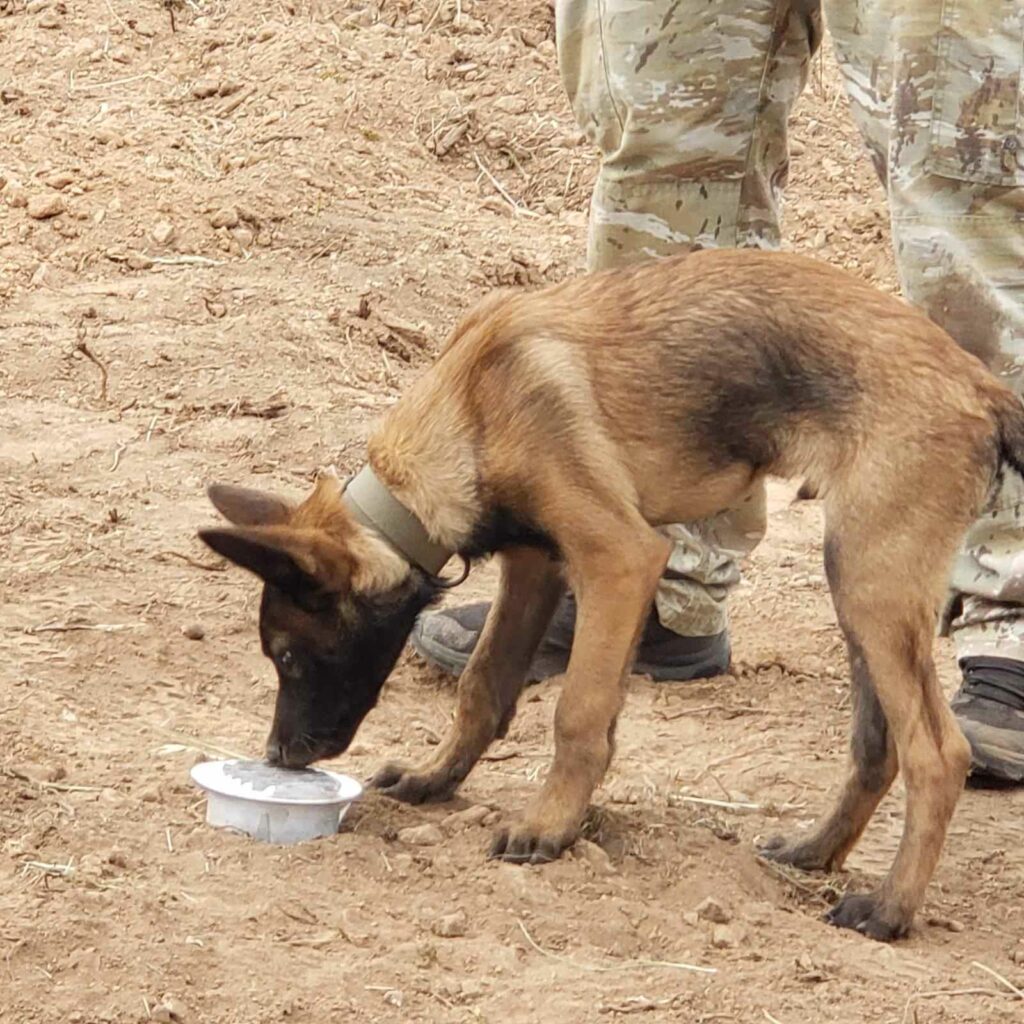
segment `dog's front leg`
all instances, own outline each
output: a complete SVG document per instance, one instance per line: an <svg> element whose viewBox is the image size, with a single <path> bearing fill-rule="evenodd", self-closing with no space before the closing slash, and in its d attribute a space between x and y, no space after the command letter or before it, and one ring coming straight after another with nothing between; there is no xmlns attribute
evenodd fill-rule
<svg viewBox="0 0 1024 1024"><path fill-rule="evenodd" d="M622 704L626 674L668 556L668 543L653 531L638 544L635 536L616 549L605 547L585 564L573 563L572 581L579 605L575 635L567 674L555 714L555 760L544 786L517 825L496 835L491 854L508 861L538 863L553 860L575 840L594 789L601 782L612 756L616 720Z"/></svg>
<svg viewBox="0 0 1024 1024"><path fill-rule="evenodd" d="M564 589L559 563L541 550L519 547L500 554L501 572L500 588L479 642L459 680L457 710L452 727L433 758L418 769L389 764L374 776L371 784L393 797L411 803L446 799L452 795L493 740L507 728L531 662Z"/></svg>

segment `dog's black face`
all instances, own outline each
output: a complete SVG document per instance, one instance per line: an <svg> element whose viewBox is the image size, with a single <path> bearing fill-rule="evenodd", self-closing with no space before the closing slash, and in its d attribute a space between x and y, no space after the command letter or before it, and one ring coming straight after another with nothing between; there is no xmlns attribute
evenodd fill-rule
<svg viewBox="0 0 1024 1024"><path fill-rule="evenodd" d="M265 751L269 762L294 769L346 751L367 713L373 708L419 614L439 592L433 578L411 565L374 534L355 523L341 500L342 486L336 476L321 477L312 495L297 508L263 493L219 485L209 488L212 503L235 525L200 531L200 538L217 553L259 576L264 583L259 626L263 652L275 663L279 685L274 719Z"/></svg>
<svg viewBox="0 0 1024 1024"><path fill-rule="evenodd" d="M404 646L418 614L430 603L436 591L421 572L412 569L405 582L391 591L369 597L312 590L302 593L288 593L269 583L264 587L260 615L260 630L263 652L275 663L279 685L273 722L265 752L269 763L296 769L346 751L364 718L373 707Z"/></svg>

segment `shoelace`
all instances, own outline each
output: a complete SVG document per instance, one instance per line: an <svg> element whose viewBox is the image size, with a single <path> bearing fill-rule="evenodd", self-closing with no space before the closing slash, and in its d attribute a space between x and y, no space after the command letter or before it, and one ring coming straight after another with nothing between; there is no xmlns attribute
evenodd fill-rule
<svg viewBox="0 0 1024 1024"><path fill-rule="evenodd" d="M961 661L964 681L961 691L963 695L974 696L990 700L1016 710L1024 712L1024 662L1008 659L992 657L970 657Z"/></svg>

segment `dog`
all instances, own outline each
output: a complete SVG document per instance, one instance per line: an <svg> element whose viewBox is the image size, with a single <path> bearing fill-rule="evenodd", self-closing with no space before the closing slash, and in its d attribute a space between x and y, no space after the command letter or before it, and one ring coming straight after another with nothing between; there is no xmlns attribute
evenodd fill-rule
<svg viewBox="0 0 1024 1024"><path fill-rule="evenodd" d="M805 869L840 868L901 767L907 791L904 835L891 870L876 892L844 896L828 915L831 922L886 941L906 934L933 872L970 763L969 748L942 696L932 659L932 637L950 565L967 527L983 509L1005 466L1024 470L1024 406L924 314L836 268L790 254L709 250L582 277L533 292L489 296L458 325L435 364L386 415L368 444L368 466L347 484L325 473L302 504L223 484L210 487L211 502L233 525L199 532L211 549L264 579L259 629L264 653L274 661L280 685L266 757L274 764L297 767L343 752L379 695L417 617L446 586L437 573L453 554L470 561L495 553L500 563L500 588L479 643L459 682L455 723L435 754L418 767L388 765L371 781L389 795L408 802L449 799L493 740L506 733L531 660L567 585L579 601L576 634L555 717L555 754L550 774L517 825L497 833L491 855L513 862L549 862L573 843L593 792L609 766L628 668L670 550L661 525L702 519L737 504L765 474L811 480L826 509L825 568L851 667L853 716L850 766L836 806L809 834L768 842L762 855Z"/></svg>

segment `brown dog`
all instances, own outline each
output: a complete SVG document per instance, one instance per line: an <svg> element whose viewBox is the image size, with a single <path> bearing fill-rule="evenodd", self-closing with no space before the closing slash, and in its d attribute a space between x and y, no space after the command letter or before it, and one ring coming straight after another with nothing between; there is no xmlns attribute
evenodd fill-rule
<svg viewBox="0 0 1024 1024"><path fill-rule="evenodd" d="M277 666L280 686L268 757L295 767L343 751L381 690L419 613L439 591L437 572L452 553L471 559L497 551L501 562L501 588L480 642L460 681L455 725L434 756L417 768L387 767L373 781L406 802L447 799L513 717L524 675L567 582L579 601L576 637L555 718L556 754L548 778L519 823L497 837L492 853L510 861L549 861L573 842L593 792L609 764L628 666L670 548L656 525L701 519L736 504L762 474L805 475L820 491L826 507L826 569L840 624L848 642L854 694L852 761L838 804L812 834L769 844L766 855L807 869L841 866L901 766L907 787L906 829L894 865L876 893L846 897L831 911L831 921L887 940L906 932L931 877L969 764L969 750L937 686L931 641L951 559L1006 461L1019 471L1024 463L1024 411L1019 401L922 314L844 273L805 258L752 251L708 251L570 281L543 291L491 298L463 320L435 365L388 414L369 445L369 467L346 488L327 476L301 505L230 487L211 487L213 504L236 526L200 532L210 547L265 579L260 626L264 650Z"/></svg>

